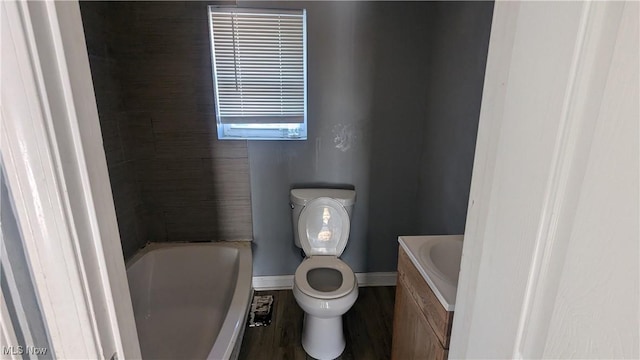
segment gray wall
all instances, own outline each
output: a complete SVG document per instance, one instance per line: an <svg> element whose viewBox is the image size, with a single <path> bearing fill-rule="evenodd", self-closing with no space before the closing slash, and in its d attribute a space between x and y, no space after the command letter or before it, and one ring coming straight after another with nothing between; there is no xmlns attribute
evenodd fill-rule
<svg viewBox="0 0 640 360"><path fill-rule="evenodd" d="M454 234L463 233L493 3L361 2L331 2L327 3L285 3L289 8L305 7L308 15L308 104L309 140L305 142L249 142L252 202L254 218L254 275L293 274L301 259L298 249L293 246L288 193L292 187L318 185L354 187L357 194L349 244L342 257L356 272L394 271L397 263L397 236L405 234Z"/></svg>
<svg viewBox="0 0 640 360"><path fill-rule="evenodd" d="M91 63L100 111L113 105L119 110L114 131L104 110L100 113L107 158L133 160L134 177L128 169L122 176L128 186L118 186L117 172L110 163L110 176L118 213L134 210L143 239L123 240L126 255L137 248L141 241L228 240L254 235L254 275L293 274L300 261L299 250L294 247L289 204L289 189L300 186L354 187L357 192L350 242L342 258L356 271L393 271L396 267L398 234L446 234L463 232L493 3L429 2L238 2L238 6L306 8L308 19L308 141L217 141L215 134L205 2L118 3L81 3ZM109 87L114 76L100 72L115 63L117 91L99 91L99 87ZM114 31L113 37L98 41L99 31ZM122 234L125 230L128 217L118 216Z"/></svg>
<svg viewBox="0 0 640 360"><path fill-rule="evenodd" d="M420 232L424 234L460 234L464 232L481 99L493 7L493 3L479 2L434 3L433 23L430 28L429 37L430 51L428 76L429 82L427 97L428 103L426 118L423 129L422 158L420 162Z"/></svg>

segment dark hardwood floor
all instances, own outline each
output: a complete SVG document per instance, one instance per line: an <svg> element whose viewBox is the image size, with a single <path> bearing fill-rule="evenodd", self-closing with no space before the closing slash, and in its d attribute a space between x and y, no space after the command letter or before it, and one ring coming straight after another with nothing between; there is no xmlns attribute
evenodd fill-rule
<svg viewBox="0 0 640 360"><path fill-rule="evenodd" d="M355 304L343 317L343 324L346 341L346 347L343 353L338 359L345 360L376 360L389 359L391 352L392 329L395 287L364 287L359 289L359 297ZM303 312L297 304L291 290L255 292L256 294L265 295L269 294L274 296L274 300L271 325L264 327L255 327L246 329L239 357L240 360L305 359L314 359L307 355L301 345L301 336L303 316Z"/></svg>

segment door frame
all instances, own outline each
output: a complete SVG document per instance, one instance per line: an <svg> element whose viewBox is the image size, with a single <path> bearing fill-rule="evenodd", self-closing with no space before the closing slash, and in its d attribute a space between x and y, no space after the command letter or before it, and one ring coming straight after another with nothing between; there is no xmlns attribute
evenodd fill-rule
<svg viewBox="0 0 640 360"><path fill-rule="evenodd" d="M544 354L560 280L568 253L576 209L582 196L581 192L604 92L609 80L623 70L612 66L614 48L623 40L626 44L638 41L637 34L632 33L630 23L638 22L638 4L634 2L557 2L551 3L498 1L495 5L491 32L460 273L449 358L541 358ZM621 87L614 90L620 98L628 99L634 95ZM639 178L630 165L624 176ZM633 46L622 50L632 59ZM600 349L601 353L592 355L607 357L607 349ZM627 121L633 113L620 113ZM574 339L567 332L566 339Z"/></svg>
<svg viewBox="0 0 640 360"><path fill-rule="evenodd" d="M10 193L15 202L18 220L53 349L59 358L140 358L140 352L106 163L78 1L42 2L2 1L2 63L1 154ZM599 69L608 65L607 53L588 50L601 48L616 38L616 22L626 4L617 2L580 2L575 22L565 24L568 28L543 28L551 38L563 30L576 32L570 55L548 54L554 56L570 56L569 83L556 84L565 95L559 110L561 122L549 143L553 159L546 177L540 180L545 191L535 230L515 239L495 238L490 220L501 204L494 199L505 175L496 163L506 123L504 103L508 93L514 52L514 39L520 35L523 9L537 3L497 2L494 12L468 213L464 248L450 353L451 358L467 358L481 337L474 337L486 300L483 285L490 274L499 272L490 256L513 256L501 253L511 241L532 242L532 252L519 254L523 271L514 271L512 281L525 283L524 291L514 298L498 298L493 306L516 306L518 317L502 319L500 331L515 331L513 339L500 344L506 357L520 358L535 355L540 316L546 308L544 293L554 285L548 271L564 247L556 220L573 204L562 201L575 195L567 186L567 181L584 169L579 166L564 167L575 160L576 148L584 145L576 134L590 127L589 100L597 97L597 93L587 92L579 85L590 83L597 89L602 80ZM7 57L7 49L14 51Z"/></svg>
<svg viewBox="0 0 640 360"><path fill-rule="evenodd" d="M1 119L1 161L6 173L9 192L14 204L27 258L53 351L57 358L91 358L120 359L141 357L107 168L79 5L77 1L7 1L0 4L2 16L2 93L0 113Z"/></svg>

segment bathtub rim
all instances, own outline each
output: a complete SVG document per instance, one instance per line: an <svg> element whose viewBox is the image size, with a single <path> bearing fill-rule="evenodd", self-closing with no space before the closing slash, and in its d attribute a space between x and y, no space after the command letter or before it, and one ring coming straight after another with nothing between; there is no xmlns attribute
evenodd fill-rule
<svg viewBox="0 0 640 360"><path fill-rule="evenodd" d="M229 247L238 249L238 256L239 264L237 280L229 307L217 337L214 342L212 348L207 357L208 360L230 359L238 342L242 340L240 337L243 331L250 306L253 292L252 283L252 258L251 241L219 241L217 242L175 242L149 243L126 262L126 270L147 254L155 250L174 247L193 246L214 246Z"/></svg>

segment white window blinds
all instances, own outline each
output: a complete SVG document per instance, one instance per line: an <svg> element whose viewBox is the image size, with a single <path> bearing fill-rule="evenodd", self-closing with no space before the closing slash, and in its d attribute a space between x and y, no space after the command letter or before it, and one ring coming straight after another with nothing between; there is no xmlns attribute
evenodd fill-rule
<svg viewBox="0 0 640 360"><path fill-rule="evenodd" d="M293 124L306 123L306 61L305 10L281 10L259 9L219 8L211 6L209 10L211 31L212 52L217 120L219 124L262 124L266 125L282 123Z"/></svg>

